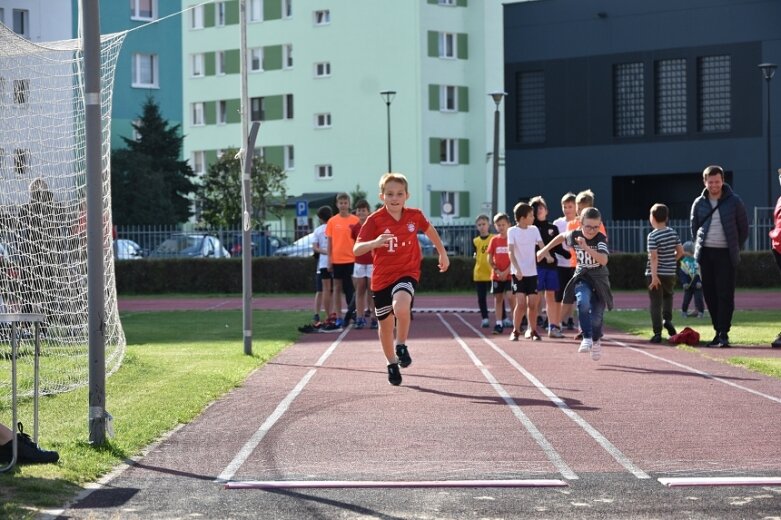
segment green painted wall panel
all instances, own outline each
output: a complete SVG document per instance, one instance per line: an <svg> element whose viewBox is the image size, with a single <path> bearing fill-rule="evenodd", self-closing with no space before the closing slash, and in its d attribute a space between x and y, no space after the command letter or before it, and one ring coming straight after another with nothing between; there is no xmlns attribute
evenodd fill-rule
<svg viewBox="0 0 781 520"><path fill-rule="evenodd" d="M440 164L440 145L441 139L437 138L429 138L429 153L430 157L429 162L432 164Z"/></svg>
<svg viewBox="0 0 781 520"><path fill-rule="evenodd" d="M469 139L458 139L458 160L459 164L469 164Z"/></svg>
<svg viewBox="0 0 781 520"><path fill-rule="evenodd" d="M239 4L238 0L231 0L226 2L225 9L225 25L235 25L239 23Z"/></svg>
<svg viewBox="0 0 781 520"><path fill-rule="evenodd" d="M282 70L282 57L283 59L282 45L273 45L264 47L263 54L264 59L263 70L267 71L272 70Z"/></svg>
<svg viewBox="0 0 781 520"><path fill-rule="evenodd" d="M205 159L207 170L210 165L211 165L217 162L218 157L217 156L217 150L208 150L206 151L205 152Z"/></svg>
<svg viewBox="0 0 781 520"><path fill-rule="evenodd" d="M438 111L440 106L440 85L429 84L429 110Z"/></svg>
<svg viewBox="0 0 781 520"><path fill-rule="evenodd" d="M265 99L265 121L280 120L283 118L283 96L279 95L275 96L267 96Z"/></svg>
<svg viewBox="0 0 781 520"><path fill-rule="evenodd" d="M263 4L263 17L265 21L273 20L277 20L282 18L282 0L265 0Z"/></svg>
<svg viewBox="0 0 781 520"><path fill-rule="evenodd" d="M214 101L204 102L204 120L206 125L212 125L216 124L216 102Z"/></svg>
<svg viewBox="0 0 781 520"><path fill-rule="evenodd" d="M206 76L214 76L216 73L216 63L215 52L208 52L204 54L204 72Z"/></svg>
<svg viewBox="0 0 781 520"><path fill-rule="evenodd" d="M230 124L233 123L241 123L240 103L240 99L236 98L237 99L230 99L226 101L226 123Z"/></svg>
<svg viewBox="0 0 781 520"><path fill-rule="evenodd" d="M215 27L215 13L216 5L205 5L203 10L204 14L204 27L206 28Z"/></svg>
<svg viewBox="0 0 781 520"><path fill-rule="evenodd" d="M458 33L457 36L457 59L468 59L468 35L464 33Z"/></svg>
<svg viewBox="0 0 781 520"><path fill-rule="evenodd" d="M438 46L439 38L439 33L435 31L428 31L428 35L427 39L428 43L428 57L437 57L439 54Z"/></svg>
<svg viewBox="0 0 781 520"><path fill-rule="evenodd" d="M441 191L430 191L430 213L432 217L439 212L441 200Z"/></svg>
<svg viewBox="0 0 781 520"><path fill-rule="evenodd" d="M438 0L428 0L427 4L438 4Z"/></svg>
<svg viewBox="0 0 781 520"><path fill-rule="evenodd" d="M462 86L464 87L458 87L458 112L469 112L468 91L468 87Z"/></svg>
<svg viewBox="0 0 781 520"><path fill-rule="evenodd" d="M240 49L230 49L225 51L224 50L225 68L225 74L236 74L240 73Z"/></svg>
<svg viewBox="0 0 781 520"><path fill-rule="evenodd" d="M467 0L457 0L455 4L459 7L467 7Z"/></svg>
<svg viewBox="0 0 781 520"><path fill-rule="evenodd" d="M264 147L264 156L265 162L284 168L284 146L270 146L268 147Z"/></svg>
<svg viewBox="0 0 781 520"><path fill-rule="evenodd" d="M469 206L470 198L470 192L459 192L459 217L470 217L470 210Z"/></svg>

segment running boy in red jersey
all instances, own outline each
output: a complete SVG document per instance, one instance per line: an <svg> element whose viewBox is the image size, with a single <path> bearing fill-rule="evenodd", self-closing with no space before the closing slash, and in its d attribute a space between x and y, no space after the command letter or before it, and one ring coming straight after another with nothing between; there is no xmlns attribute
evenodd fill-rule
<svg viewBox="0 0 781 520"><path fill-rule="evenodd" d="M430 238L439 255L439 271L444 272L449 268L449 259L438 233L419 209L404 207L409 197L407 177L398 173L387 173L382 176L379 184L380 192L379 197L384 205L368 217L362 226L353 250L356 256L372 251L374 265L371 283L375 305L375 313L379 322L379 337L387 362L388 380L391 385L400 385L402 381L399 367L406 368L412 361L406 343L409 331L414 293L421 273L421 253L417 232L423 232ZM385 319L392 314L395 318L396 333L394 350L394 321Z"/></svg>

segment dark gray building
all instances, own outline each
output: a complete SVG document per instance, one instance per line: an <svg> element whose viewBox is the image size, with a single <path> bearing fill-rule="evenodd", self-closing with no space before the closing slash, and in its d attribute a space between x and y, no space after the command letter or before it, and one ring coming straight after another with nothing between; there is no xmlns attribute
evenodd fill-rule
<svg viewBox="0 0 781 520"><path fill-rule="evenodd" d="M592 188L605 219L646 219L651 204L662 201L671 207L673 218L687 218L693 198L702 190L701 171L709 164L722 164L732 187L741 195L751 214L754 206L766 207L780 195L776 174L768 178L766 81L757 65L766 61L781 64L781 0L540 0L504 5L506 117L506 205L509 209L519 200L542 193L556 216L559 201L564 192ZM781 72L770 83L772 172L781 167Z"/></svg>

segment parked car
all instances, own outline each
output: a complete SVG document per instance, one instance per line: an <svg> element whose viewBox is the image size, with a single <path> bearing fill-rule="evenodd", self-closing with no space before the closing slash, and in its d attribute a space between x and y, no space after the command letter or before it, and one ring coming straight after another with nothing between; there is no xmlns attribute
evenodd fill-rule
<svg viewBox="0 0 781 520"><path fill-rule="evenodd" d="M303 257L312 256L314 253L312 246L314 242L314 233L311 233L300 238L291 244L277 249L274 253L274 256L284 256Z"/></svg>
<svg viewBox="0 0 781 520"><path fill-rule="evenodd" d="M200 233L178 233L172 235L155 248L150 255L152 257L180 257L203 258L229 258L230 254L227 249L223 247L219 239L212 235Z"/></svg>
<svg viewBox="0 0 781 520"><path fill-rule="evenodd" d="M261 231L253 231L251 234L252 256L269 256L274 254L279 248L289 245L284 239ZM243 233L234 233L231 237L228 248L232 256L236 257L241 256L242 252L243 237Z"/></svg>
<svg viewBox="0 0 781 520"><path fill-rule="evenodd" d="M115 242L115 251L117 260L126 260L139 259L145 257L146 253L135 241L127 239L117 239Z"/></svg>
<svg viewBox="0 0 781 520"><path fill-rule="evenodd" d="M423 256L436 256L437 254L436 249L433 243L429 237L422 232L418 232L417 236L419 244L420 244L421 250ZM442 239L443 245L447 252L448 256L453 256L454 252L447 241L444 239Z"/></svg>

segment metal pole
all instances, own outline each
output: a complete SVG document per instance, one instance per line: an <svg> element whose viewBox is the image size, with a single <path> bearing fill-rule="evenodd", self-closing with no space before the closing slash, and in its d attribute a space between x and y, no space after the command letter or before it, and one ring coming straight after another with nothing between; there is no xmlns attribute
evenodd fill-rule
<svg viewBox="0 0 781 520"><path fill-rule="evenodd" d="M243 303L243 337L244 353L252 356L252 230L253 226L252 211L252 193L251 176L252 158L254 150L254 135L251 143L249 143L249 132L248 125L250 124L248 94L247 47L247 29L246 0L239 0L240 50L241 96L241 108L242 147L246 147L241 155L242 161L242 201L243 205L242 220L242 281ZM257 127L253 126L254 133L257 134Z"/></svg>
<svg viewBox="0 0 781 520"><path fill-rule="evenodd" d="M767 164L768 186L767 194L768 200L768 206L771 210L771 214L772 216L773 200L772 196L773 190L773 174L771 164L771 108L770 83L772 76L766 77L767 89L767 159Z"/></svg>
<svg viewBox="0 0 781 520"><path fill-rule="evenodd" d="M89 340L89 442L94 445L104 445L106 440L105 419L105 314L104 294L105 290L103 253L104 213L102 206L103 193L101 147L102 136L101 117L100 44L99 0L82 0L81 20L83 33L85 126L86 155L87 217L88 324Z"/></svg>
<svg viewBox="0 0 781 520"><path fill-rule="evenodd" d="M386 111L387 129L387 133L388 165L388 173L392 172L391 159L391 132L390 109L390 100L386 104Z"/></svg>
<svg viewBox="0 0 781 520"><path fill-rule="evenodd" d="M497 102L494 115L494 129L493 152L492 192L491 204L492 214L491 216L496 215L498 211L498 193L499 171L499 132L500 118L499 105Z"/></svg>

